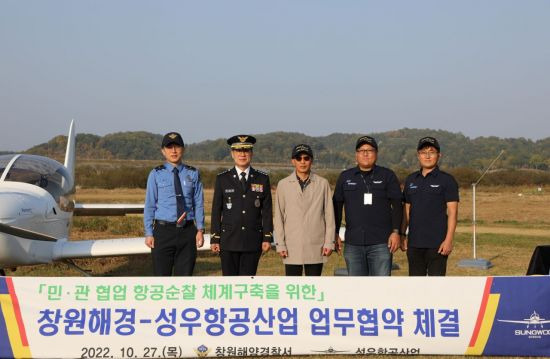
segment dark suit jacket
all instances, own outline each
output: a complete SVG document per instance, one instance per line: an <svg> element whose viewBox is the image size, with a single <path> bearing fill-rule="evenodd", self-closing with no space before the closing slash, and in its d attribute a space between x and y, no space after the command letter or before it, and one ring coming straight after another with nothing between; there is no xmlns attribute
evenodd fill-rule
<svg viewBox="0 0 550 359"><path fill-rule="evenodd" d="M256 170L251 167L245 191L243 191L242 186L235 168L220 173L216 178L211 217L211 244L219 243L221 250L244 252L261 250L262 242L272 242L273 221L272 216L272 200L269 177L266 173Z"/></svg>

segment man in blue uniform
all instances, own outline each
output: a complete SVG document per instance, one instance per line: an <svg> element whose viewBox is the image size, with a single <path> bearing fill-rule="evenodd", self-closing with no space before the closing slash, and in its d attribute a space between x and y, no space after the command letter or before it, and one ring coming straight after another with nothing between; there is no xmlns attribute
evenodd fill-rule
<svg viewBox="0 0 550 359"><path fill-rule="evenodd" d="M171 132L163 137L161 151L167 162L153 169L148 176L145 205L144 210L145 244L151 249L154 274L158 276L192 276L197 254L197 247L201 248L204 242L203 236L204 230L204 209L203 188L198 170L193 167L183 164L184 143L179 133Z"/></svg>
<svg viewBox="0 0 550 359"><path fill-rule="evenodd" d="M243 135L230 137L227 142L231 147L231 154L236 166L221 173L216 177L214 194L212 206L211 229L211 250L220 255L223 276L255 275L261 254L267 252L271 248L273 226L272 213L272 200L269 177L266 173L256 170L250 166L253 153L253 146L256 140L253 136Z"/></svg>
<svg viewBox="0 0 550 359"><path fill-rule="evenodd" d="M401 226L403 212L401 198L401 192L397 178L394 172L387 168L376 165L378 150L377 141L371 136L361 136L356 143L356 156L357 166L344 171L340 175L337 181L333 197L334 208L336 223L336 234L337 248L341 249L342 241L338 235L342 217L342 209L345 208L346 226L344 256L348 270L349 276L391 276L392 255L399 247L400 241L399 230Z"/></svg>
<svg viewBox="0 0 550 359"><path fill-rule="evenodd" d="M405 216L401 233L405 233L408 225L408 237L402 234L401 249L407 252L410 276L445 276L447 259L452 250L454 234L456 227L459 195L457 182L451 175L439 169L438 162L441 157L440 146L437 140L433 137L428 136L420 139L417 148L417 155L421 169L409 175L406 180L403 192L405 204Z"/></svg>

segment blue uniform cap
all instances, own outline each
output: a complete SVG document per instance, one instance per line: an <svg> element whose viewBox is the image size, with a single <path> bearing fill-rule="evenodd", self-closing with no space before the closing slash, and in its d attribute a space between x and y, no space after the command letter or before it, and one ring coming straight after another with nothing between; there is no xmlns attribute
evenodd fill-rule
<svg viewBox="0 0 550 359"><path fill-rule="evenodd" d="M163 138L162 143L162 147L165 147L171 144L175 144L184 147L184 143L182 138L180 134L176 132L168 132Z"/></svg>

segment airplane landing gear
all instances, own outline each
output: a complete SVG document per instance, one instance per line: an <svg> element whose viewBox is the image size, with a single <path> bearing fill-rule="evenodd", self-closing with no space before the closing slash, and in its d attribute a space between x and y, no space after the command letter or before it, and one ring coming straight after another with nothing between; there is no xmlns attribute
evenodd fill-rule
<svg viewBox="0 0 550 359"><path fill-rule="evenodd" d="M61 261L73 269L74 269L83 275L83 276L90 277L92 276L90 270L86 270L81 268L74 263L75 262L70 259L66 259Z"/></svg>

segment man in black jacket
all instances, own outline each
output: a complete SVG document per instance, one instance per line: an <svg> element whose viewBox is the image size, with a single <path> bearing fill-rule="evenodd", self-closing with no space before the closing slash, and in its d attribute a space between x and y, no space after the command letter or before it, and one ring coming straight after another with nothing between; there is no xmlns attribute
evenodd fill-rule
<svg viewBox="0 0 550 359"><path fill-rule="evenodd" d="M220 254L223 276L250 275L255 275L261 254L267 252L271 247L273 226L272 215L272 201L269 177L266 173L254 169L250 165L253 154L253 146L256 140L253 136L243 135L230 137L227 142L231 147L231 154L236 166L219 174L216 178L212 208L211 227L211 247L212 251Z"/></svg>
<svg viewBox="0 0 550 359"><path fill-rule="evenodd" d="M378 145L375 139L369 136L361 136L356 143L356 156L357 166L344 171L340 174L335 187L333 198L336 226L337 249L341 248L341 239L338 234L342 218L342 209L345 208L346 224L344 255L350 276L391 276L392 254L400 247L400 229L403 213L401 199L401 193L398 180L394 172L387 168L377 165Z"/></svg>

